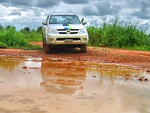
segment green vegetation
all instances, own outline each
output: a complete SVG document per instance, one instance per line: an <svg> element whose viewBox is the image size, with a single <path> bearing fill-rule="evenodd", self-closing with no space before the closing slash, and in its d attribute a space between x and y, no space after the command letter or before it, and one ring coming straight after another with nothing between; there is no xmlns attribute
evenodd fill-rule
<svg viewBox="0 0 150 113"><path fill-rule="evenodd" d="M29 41L40 41L42 40L41 31L37 32L39 31L32 30L31 32L30 28L27 27L19 31L16 31L15 27L13 26L6 26L5 28L1 26L0 27L0 48L15 48L30 49L39 49L40 47L38 46L29 44ZM39 29L40 28L41 30L41 27L37 28Z"/></svg>
<svg viewBox="0 0 150 113"><path fill-rule="evenodd" d="M7 48L7 45L1 42L0 43L0 48Z"/></svg>
<svg viewBox="0 0 150 113"><path fill-rule="evenodd" d="M150 49L150 34L147 34L146 31L148 31L149 26L147 24L143 25L139 25L139 23L131 24L133 23L127 23L123 21L122 22L117 19L113 20L108 22L107 23L105 19L104 22L102 26L98 27L94 26L90 26L87 28L89 35L89 45L92 46L100 46L109 47L120 48L136 50L144 50L149 51ZM20 48L28 50L29 49L38 49L41 47L29 44L30 41L42 41L42 27L38 27L36 30L32 30L28 27L24 27L26 28L19 30L21 31L16 31L15 27L11 26L8 26L4 27L0 25L0 48ZM144 30L139 30L142 29Z"/></svg>
<svg viewBox="0 0 150 113"><path fill-rule="evenodd" d="M138 23L134 24L123 22L119 22L119 20L117 19L111 22L108 22L104 21L103 25L101 27L97 27L93 26L88 27L89 39L89 45L94 46L103 46L107 47L122 48L128 49L141 50L146 50L146 51L150 50L150 35L148 34L146 34L147 28L148 30L148 25L145 24L144 29L145 27L144 31L140 30L139 29L143 26L138 25Z"/></svg>
<svg viewBox="0 0 150 113"><path fill-rule="evenodd" d="M20 33L21 32L24 34L24 38L29 41L42 41L42 27L41 26L36 29L38 30L30 30L30 28L28 27L23 28L25 29L21 29Z"/></svg>

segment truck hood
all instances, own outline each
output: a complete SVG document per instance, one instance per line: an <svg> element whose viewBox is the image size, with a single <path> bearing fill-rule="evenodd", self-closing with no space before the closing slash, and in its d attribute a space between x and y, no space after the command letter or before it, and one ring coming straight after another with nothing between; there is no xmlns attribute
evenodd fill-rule
<svg viewBox="0 0 150 113"><path fill-rule="evenodd" d="M49 28L54 29L64 29L68 28L73 29L79 29L86 28L81 24L69 24L68 26L61 24L51 24L50 23Z"/></svg>

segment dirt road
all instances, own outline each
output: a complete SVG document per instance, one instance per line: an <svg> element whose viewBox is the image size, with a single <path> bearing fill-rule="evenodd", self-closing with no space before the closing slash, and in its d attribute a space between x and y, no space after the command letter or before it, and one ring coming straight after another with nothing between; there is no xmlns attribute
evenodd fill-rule
<svg viewBox="0 0 150 113"><path fill-rule="evenodd" d="M91 62L108 63L117 63L121 64L130 65L136 66L140 68L147 69L147 71L150 71L150 52L138 51L127 50L117 49L108 48L98 47L88 47L88 52L86 53L81 53L77 50L63 49L59 49L54 52L55 53L49 54L44 54L46 53L42 50L29 50L11 49L0 49L0 55L13 56L25 56L42 57L48 57L62 59L68 60L85 61ZM43 46L41 42L31 42L31 44Z"/></svg>
<svg viewBox="0 0 150 113"><path fill-rule="evenodd" d="M88 47L88 53L79 53L78 49L74 50L68 49L59 49L55 51L56 52L51 54L47 54L42 50L31 50L9 49L0 49L0 113L149 113L150 111L150 86L150 53L146 52L123 50L107 48L100 48ZM41 43L35 43L35 42L31 44L38 44L42 46Z"/></svg>

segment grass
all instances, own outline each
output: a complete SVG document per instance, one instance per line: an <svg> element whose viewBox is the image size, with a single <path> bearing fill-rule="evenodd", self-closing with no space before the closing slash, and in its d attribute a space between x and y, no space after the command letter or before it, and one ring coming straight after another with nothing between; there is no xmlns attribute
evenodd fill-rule
<svg viewBox="0 0 150 113"><path fill-rule="evenodd" d="M38 46L29 44L29 41L33 40L33 41L37 40L35 41L41 41L41 35L40 33L32 32L34 31L26 33L21 31L16 31L15 27L11 26L10 26L2 29L0 29L0 47L3 48L19 48L28 50L29 49L40 49L40 47Z"/></svg>
<svg viewBox="0 0 150 113"><path fill-rule="evenodd" d="M103 26L98 27L94 26L90 26L87 28L89 35L89 45L92 46L102 46L107 47L120 48L133 50L137 50L150 51L150 34L147 34L146 31L147 31L149 27L147 24L143 25L139 25L139 23L133 23L121 21L117 18L114 20L108 21L108 23L105 19L102 25ZM30 41L42 41L42 27L38 27L37 30L32 30L28 27L24 27L26 28L19 30L21 31L16 31L15 27L11 26L6 26L5 28L1 26L0 29L0 48L20 48L28 50L33 49L40 49L40 47L38 46L29 44ZM142 28L144 30L139 30Z"/></svg>
<svg viewBox="0 0 150 113"><path fill-rule="evenodd" d="M34 30L33 30L29 33L24 34L24 38L29 41L33 41L40 42L42 41L42 33L40 33Z"/></svg>
<svg viewBox="0 0 150 113"><path fill-rule="evenodd" d="M0 48L7 48L7 45L1 42L0 43Z"/></svg>
<svg viewBox="0 0 150 113"><path fill-rule="evenodd" d="M121 22L117 19L116 19L112 21L114 22L108 22L104 21L103 25L100 27L90 26L86 29L88 29L89 37L89 45L92 46L103 46L107 47L122 48L137 50L142 50L149 51L150 49L150 35L145 33L148 27L145 24L145 31L140 30L140 26L141 27L138 23L133 24L124 22L123 21Z"/></svg>

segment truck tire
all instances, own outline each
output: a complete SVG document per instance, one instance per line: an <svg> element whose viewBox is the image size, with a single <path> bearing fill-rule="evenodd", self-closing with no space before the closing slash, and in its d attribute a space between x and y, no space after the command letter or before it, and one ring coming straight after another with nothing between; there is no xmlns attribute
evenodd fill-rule
<svg viewBox="0 0 150 113"><path fill-rule="evenodd" d="M43 48L46 53L50 53L51 52L50 47L44 40L43 43Z"/></svg>
<svg viewBox="0 0 150 113"><path fill-rule="evenodd" d="M81 53L86 53L87 51L87 45L82 45L80 48Z"/></svg>
<svg viewBox="0 0 150 113"><path fill-rule="evenodd" d="M44 49L44 37L42 32L42 44L43 42L42 46Z"/></svg>

